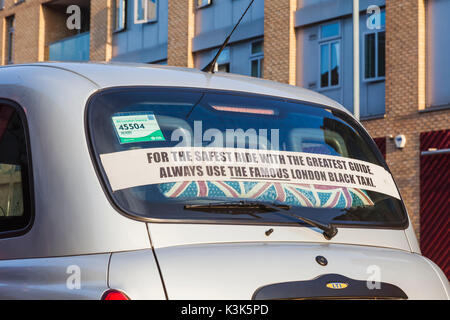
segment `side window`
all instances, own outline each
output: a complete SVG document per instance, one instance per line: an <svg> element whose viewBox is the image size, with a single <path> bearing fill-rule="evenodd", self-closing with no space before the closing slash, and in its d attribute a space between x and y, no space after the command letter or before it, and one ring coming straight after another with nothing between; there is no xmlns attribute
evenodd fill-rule
<svg viewBox="0 0 450 320"><path fill-rule="evenodd" d="M14 232L27 227L31 219L31 212L29 168L26 135L24 125L19 113L11 106L2 104L0 100L0 235L5 232Z"/></svg>
<svg viewBox="0 0 450 320"><path fill-rule="evenodd" d="M230 49L231 48L228 47L224 48L219 57L217 61L218 69L218 71L223 72L230 72ZM216 54L215 52L214 55Z"/></svg>
<svg viewBox="0 0 450 320"><path fill-rule="evenodd" d="M263 78L264 60L264 45L262 40L254 42L251 43L251 52L250 61L251 75L252 77L256 77Z"/></svg>
<svg viewBox="0 0 450 320"><path fill-rule="evenodd" d="M213 0L196 0L197 8L198 9L211 5L212 1Z"/></svg>
<svg viewBox="0 0 450 320"><path fill-rule="evenodd" d="M114 6L115 4L114 17L115 17L114 22L114 31L120 31L125 29L126 27L126 7L127 3L126 0L115 0Z"/></svg>
<svg viewBox="0 0 450 320"><path fill-rule="evenodd" d="M158 0L134 0L134 18L135 24L138 24L157 21L157 16Z"/></svg>
<svg viewBox="0 0 450 320"><path fill-rule="evenodd" d="M374 28L375 31L367 32L364 36L364 80L377 80L384 79L385 75L385 13L381 11L380 18L380 25Z"/></svg>
<svg viewBox="0 0 450 320"><path fill-rule="evenodd" d="M340 84L340 46L340 25L339 21L334 23L328 24L320 26L320 40L319 44L320 50L320 88L326 88L335 87Z"/></svg>

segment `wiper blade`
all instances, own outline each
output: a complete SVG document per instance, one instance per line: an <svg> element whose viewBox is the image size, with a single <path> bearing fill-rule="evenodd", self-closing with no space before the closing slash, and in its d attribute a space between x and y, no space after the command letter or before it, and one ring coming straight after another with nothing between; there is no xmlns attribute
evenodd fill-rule
<svg viewBox="0 0 450 320"><path fill-rule="evenodd" d="M261 213L276 212L287 215L304 222L314 227L316 227L322 230L324 236L327 240L331 240L338 232L337 228L331 224L325 224L319 221L307 218L287 211L292 207L288 205L260 202L252 202L240 201L238 202L221 202L205 204L188 204L184 206L184 210L189 210L209 212L216 212L228 214L248 214L259 218L261 218L251 213ZM280 209L284 209L281 213Z"/></svg>
<svg viewBox="0 0 450 320"><path fill-rule="evenodd" d="M290 209L290 206L281 206L274 204L265 204L266 206L271 207L276 211L278 211L277 208L283 208L285 211L282 212L282 214L288 215L304 222L305 222L310 225L318 228L322 230L323 232L324 237L328 240L330 240L336 235L338 231L336 227L334 225L330 224L325 224L319 221L307 218L290 212L285 212ZM284 207L288 207L287 209Z"/></svg>

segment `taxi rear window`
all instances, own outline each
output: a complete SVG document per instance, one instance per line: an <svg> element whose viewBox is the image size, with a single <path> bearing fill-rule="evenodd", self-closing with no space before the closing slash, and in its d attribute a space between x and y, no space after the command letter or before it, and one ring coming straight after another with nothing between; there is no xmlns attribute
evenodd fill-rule
<svg viewBox="0 0 450 320"><path fill-rule="evenodd" d="M391 227L404 227L407 219L397 188L376 145L359 125L344 113L324 106L307 104L302 102L259 95L209 90L174 88L141 88L110 89L97 94L90 101L87 112L88 133L97 167L110 197L120 210L128 214L147 219L216 223L282 224L299 223L291 218L278 212L254 212L246 210L196 210L191 208L233 203L266 203L289 207L291 211L325 222L343 225Z"/></svg>

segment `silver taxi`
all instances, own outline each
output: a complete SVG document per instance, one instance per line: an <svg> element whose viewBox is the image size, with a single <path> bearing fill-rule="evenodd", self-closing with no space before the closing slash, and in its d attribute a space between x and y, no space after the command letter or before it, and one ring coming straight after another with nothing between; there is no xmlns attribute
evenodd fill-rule
<svg viewBox="0 0 450 320"><path fill-rule="evenodd" d="M433 262L422 256L401 196L386 164L366 130L338 103L315 92L269 81L228 74L213 74L189 69L159 66L59 63L42 63L0 67L0 299L7 299L351 299L449 299L449 284L444 274Z"/></svg>

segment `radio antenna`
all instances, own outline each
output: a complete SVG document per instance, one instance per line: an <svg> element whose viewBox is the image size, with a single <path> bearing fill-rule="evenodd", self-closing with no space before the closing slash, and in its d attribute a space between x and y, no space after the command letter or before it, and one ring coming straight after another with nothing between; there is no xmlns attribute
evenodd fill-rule
<svg viewBox="0 0 450 320"><path fill-rule="evenodd" d="M215 65L220 55L223 50L227 45L233 33L240 23L251 6L255 0L251 0L251 1L246 9L234 27L221 46L215 56L202 70L202 71L210 73L214 73Z"/></svg>

